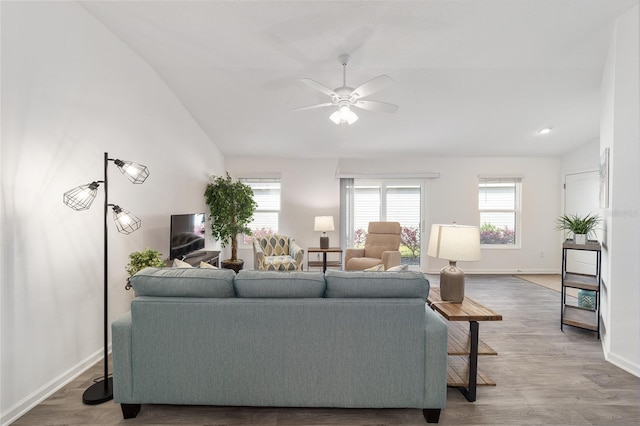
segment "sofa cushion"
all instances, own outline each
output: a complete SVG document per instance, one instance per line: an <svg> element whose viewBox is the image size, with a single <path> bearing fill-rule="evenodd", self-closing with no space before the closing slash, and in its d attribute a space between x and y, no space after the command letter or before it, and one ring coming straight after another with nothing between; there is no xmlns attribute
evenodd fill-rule
<svg viewBox="0 0 640 426"><path fill-rule="evenodd" d="M190 268L193 266L192 265L180 259L176 258L174 259L173 260L172 267L175 268Z"/></svg>
<svg viewBox="0 0 640 426"><path fill-rule="evenodd" d="M264 260L265 260L265 270L272 271L278 271L297 270L297 263L293 257L289 255L280 255L278 256L266 256Z"/></svg>
<svg viewBox="0 0 640 426"><path fill-rule="evenodd" d="M386 271L390 272L407 271L408 269L408 265L406 264L401 264L403 265L399 265L391 267Z"/></svg>
<svg viewBox="0 0 640 426"><path fill-rule="evenodd" d="M429 282L422 273L413 271L387 272L376 272L327 270L325 274L326 286L325 297L330 298L420 298L426 300L429 290Z"/></svg>
<svg viewBox="0 0 640 426"><path fill-rule="evenodd" d="M325 291L325 280L322 272L287 272L265 271L257 271L241 270L235 278L234 285L237 296L243 298L322 298Z"/></svg>
<svg viewBox="0 0 640 426"><path fill-rule="evenodd" d="M371 272L381 272L385 270L383 264L380 264L364 269L364 271Z"/></svg>
<svg viewBox="0 0 640 426"><path fill-rule="evenodd" d="M147 267L135 274L130 280L137 296L184 297L209 298L225 298L234 297L234 290L233 283L235 275L234 271L227 269L187 268L155 268Z"/></svg>

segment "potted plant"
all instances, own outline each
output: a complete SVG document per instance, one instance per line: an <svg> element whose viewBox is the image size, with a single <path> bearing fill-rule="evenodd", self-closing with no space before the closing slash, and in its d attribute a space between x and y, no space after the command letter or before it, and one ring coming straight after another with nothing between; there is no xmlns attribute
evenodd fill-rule
<svg viewBox="0 0 640 426"><path fill-rule="evenodd" d="M253 192L250 186L238 181L233 181L231 177L227 171L226 177L217 176L207 185L204 195L210 211L211 235L219 241L224 249L231 242L231 258L221 262L221 266L238 272L243 266L244 261L237 258L237 235L243 233L251 236L251 230L247 227L252 220L257 204L253 198Z"/></svg>
<svg viewBox="0 0 640 426"><path fill-rule="evenodd" d="M570 232L573 234L574 242L577 244L586 244L589 235L594 234L595 230L600 222L600 217L597 215L593 215L590 213L585 216L581 217L575 214L571 215L564 215L558 218L556 229Z"/></svg>
<svg viewBox="0 0 640 426"><path fill-rule="evenodd" d="M135 274L146 267L165 267L165 262L162 258L162 254L158 251L147 248L141 251L130 253L129 258L130 260L125 269L129 276L125 289L129 290L131 287L129 279Z"/></svg>

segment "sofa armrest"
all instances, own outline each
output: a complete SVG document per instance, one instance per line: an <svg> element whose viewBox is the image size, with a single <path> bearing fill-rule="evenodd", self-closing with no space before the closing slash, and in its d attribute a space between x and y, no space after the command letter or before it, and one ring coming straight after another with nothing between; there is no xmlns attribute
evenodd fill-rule
<svg viewBox="0 0 640 426"><path fill-rule="evenodd" d="M296 265L296 269L301 270L303 265L304 257L304 251L297 243L294 239L290 239L289 248L290 252L290 256L295 259Z"/></svg>
<svg viewBox="0 0 640 426"><path fill-rule="evenodd" d="M260 270L264 270L266 268L265 264L266 264L265 258L266 256L260 244L256 238L253 238L252 241L254 256L254 269Z"/></svg>
<svg viewBox="0 0 640 426"><path fill-rule="evenodd" d="M381 258L385 269L386 270L392 267L397 266L401 264L401 255L400 251L384 251Z"/></svg>
<svg viewBox="0 0 640 426"><path fill-rule="evenodd" d="M132 330L131 313L129 312L116 319L111 325L112 333L113 393L115 402L120 403L128 403L133 402L133 384L132 361Z"/></svg>
<svg viewBox="0 0 640 426"><path fill-rule="evenodd" d="M447 341L448 337L447 326L444 320L427 305L425 304L425 396L424 407L429 408L444 408L446 404L447 384Z"/></svg>

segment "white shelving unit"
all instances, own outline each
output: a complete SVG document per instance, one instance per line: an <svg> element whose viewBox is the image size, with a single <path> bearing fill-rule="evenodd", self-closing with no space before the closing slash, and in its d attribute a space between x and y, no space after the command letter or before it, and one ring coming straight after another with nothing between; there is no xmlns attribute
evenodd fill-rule
<svg viewBox="0 0 640 426"><path fill-rule="evenodd" d="M601 280L601 244L597 241L589 241L585 244L576 244L572 240L568 240L563 243L562 260L562 281L561 304L561 331L564 325L582 328L596 332L598 337L600 337L600 302ZM573 250L592 251L596 253L596 269L595 274L578 274L567 271L567 250ZM573 288L595 292L595 305L594 309L585 308L580 306L567 303L567 288Z"/></svg>

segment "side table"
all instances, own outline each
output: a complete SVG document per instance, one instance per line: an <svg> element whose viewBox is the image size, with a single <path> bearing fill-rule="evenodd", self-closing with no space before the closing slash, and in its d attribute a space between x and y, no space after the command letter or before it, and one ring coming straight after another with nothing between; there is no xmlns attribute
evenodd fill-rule
<svg viewBox="0 0 640 426"><path fill-rule="evenodd" d="M307 249L307 269L314 267L323 267L323 273L326 272L327 267L335 267L342 268L342 256L343 252L342 248L337 247L324 249L317 247L311 247ZM311 253L322 253L323 261L313 261L308 258ZM335 261L327 261L327 253L339 253L340 259Z"/></svg>
<svg viewBox="0 0 640 426"><path fill-rule="evenodd" d="M448 353L447 386L458 387L468 401L472 402L476 400L476 389L478 385L495 386L495 382L487 375L478 370L478 355L498 355L495 351L479 339L479 321L501 321L503 316L467 296L460 304L441 300L439 288L431 288L427 301L428 305L450 322L448 329ZM469 321L469 332L456 323L462 321Z"/></svg>

